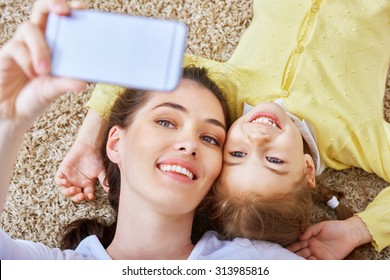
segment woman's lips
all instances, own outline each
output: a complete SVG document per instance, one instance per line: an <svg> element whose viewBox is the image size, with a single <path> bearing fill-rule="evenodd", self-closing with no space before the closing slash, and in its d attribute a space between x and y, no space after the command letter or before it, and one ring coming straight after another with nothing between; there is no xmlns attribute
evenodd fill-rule
<svg viewBox="0 0 390 280"><path fill-rule="evenodd" d="M197 173L194 167L187 161L179 159L171 159L169 160L165 160L159 163L158 163L157 167L163 172L170 174L179 178L183 178L191 180L196 180L197 178Z"/></svg>

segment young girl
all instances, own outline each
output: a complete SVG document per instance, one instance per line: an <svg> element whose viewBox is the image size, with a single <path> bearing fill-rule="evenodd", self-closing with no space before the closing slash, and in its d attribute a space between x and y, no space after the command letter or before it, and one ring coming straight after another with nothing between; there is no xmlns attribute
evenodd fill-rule
<svg viewBox="0 0 390 280"><path fill-rule="evenodd" d="M111 203L117 211L116 233L110 236L105 230L99 239L96 235L80 236L80 230L74 227L66 237L82 239L75 250L52 249L39 243L11 239L8 234L0 229L0 259L229 259L251 259L266 258L299 259L299 257L276 244L240 239L233 241L220 241L214 232L207 232L195 246L190 239L195 210L210 188L220 171L222 163L222 149L225 139L228 122L228 111L219 89L208 77L205 70L197 68L184 69L183 78L176 90L168 93L158 92L132 91L118 99L111 113L105 148ZM81 90L85 84L79 81L50 77L50 53L44 38L44 28L49 10L61 15L69 14L70 10L63 1L36 1L30 23L24 25L17 33L0 51L0 119L0 156L3 160L0 170L0 182L2 186L9 184L13 166L23 135L34 120L63 92L69 90ZM0 210L2 210L8 188L2 188L0 194Z"/></svg>
<svg viewBox="0 0 390 280"><path fill-rule="evenodd" d="M240 66L233 65L229 70L245 83L236 82L238 88L246 88L236 98L236 104L248 103L256 106L235 122L229 131L224 150L224 165L219 181L212 195L214 210L211 214L226 237L242 236L277 242L286 246L294 242L309 224L311 204L310 192L315 186L315 176L320 174L326 165L337 170L355 166L374 173L390 182L390 170L385 164L390 161L390 125L383 118L383 98L387 72L390 61L390 2L377 0L374 5L361 1L353 1L354 9L349 2L322 1L315 3L310 7L287 5L272 8L258 0L254 21L242 39L232 61L241 61ZM289 248L307 258L343 258L357 246L371 242L378 251L390 245L389 233L390 215L390 189L384 189L364 211L345 221L328 222L310 227L302 237L302 241ZM257 42L253 34L261 34L261 20L266 10L272 14L287 12L291 18L302 18L301 25L295 25L296 37L281 36L283 49L292 50L285 64L275 64L269 74L258 62L267 55L275 57L277 52L270 47L274 40L265 43L261 35ZM252 46L260 47L257 56L253 54L252 63L244 53L249 53ZM283 73L277 83L268 78L276 73ZM282 32L282 23L274 27ZM278 31L267 25L275 35ZM255 86L259 92L253 95ZM261 48L267 43L269 48ZM259 81L250 83L248 79ZM280 88L275 87L280 82Z"/></svg>
<svg viewBox="0 0 390 280"><path fill-rule="evenodd" d="M254 19L230 59L224 63L188 56L187 63L195 63L211 69L213 79L223 87L227 79L231 83L225 88L233 117L237 118L243 111L244 103L254 106L262 102L279 100L278 104L266 103L273 108L257 108L232 127L225 150L225 163L218 190L220 199L236 199L239 206L250 205L246 200L260 201L259 194L274 205L273 209L283 209L274 216L281 217L291 207L297 207L302 216L296 220L287 219L298 228L288 237L290 226L275 227L275 219L270 218L271 226L264 226L260 217L271 217L271 211L264 210L266 214L255 214L256 224L246 210L241 212L238 225L232 220L228 222L228 215L237 216L230 206L216 215L226 236L248 236L248 232L259 231L258 238L268 238L283 228L287 228L278 240L287 240L282 244L290 244L303 231L310 213L297 202L310 195L308 190L315 187L315 177L327 166L339 170L354 166L376 174L389 181L389 171L385 164L389 159L389 124L383 119L383 96L390 55L389 49L390 41L390 2L385 0L367 1L363 0L351 1L322 0L297 3L293 0L273 2L258 0L254 2ZM389 245L389 189L385 189L365 210L356 216L341 222L343 226L342 233L335 238L334 255L318 255L313 257L327 257L342 258L360 244L371 242L378 251ZM292 154L285 160L277 149L275 153L267 153L265 143L272 143L273 138L267 134L275 129L281 130L281 119L288 118L283 114L288 114L292 136L275 146ZM95 101L102 96L115 98L115 93L103 87L97 89L90 103L92 108L102 113L104 109ZM263 162L251 162L252 169L235 163L253 158L252 154L261 153ZM66 174L65 160L58 177L64 179L63 185L73 185ZM272 175L269 179L260 174L259 166ZM68 195L75 195L80 189L67 188ZM262 127L253 131L245 131L243 127L251 126ZM345 241L344 236L349 234L352 228L355 235ZM83 200L89 192L77 194ZM246 126L245 118L255 122ZM280 168L292 164L293 170ZM299 252L306 257L312 256L304 253L307 248ZM239 135L238 140L230 139L232 135ZM296 146L291 147L290 139L294 139ZM303 235L305 240L311 235ZM299 132L293 126L300 127Z"/></svg>

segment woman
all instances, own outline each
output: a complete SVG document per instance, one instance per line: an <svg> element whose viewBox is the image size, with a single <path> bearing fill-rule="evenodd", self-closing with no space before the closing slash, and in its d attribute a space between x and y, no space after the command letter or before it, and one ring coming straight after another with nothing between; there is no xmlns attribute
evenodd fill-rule
<svg viewBox="0 0 390 280"><path fill-rule="evenodd" d="M220 171L222 163L222 148L225 140L228 118L218 87L208 79L203 70L194 68L186 71L177 89L169 93L157 92L139 92L127 95L128 99L120 99L116 104L106 143L106 152L113 168L109 175L110 194L119 190L113 187L120 187L117 223L114 237L106 245L93 235L84 238L75 250L51 249L39 243L11 239L4 231L0 231L0 259L173 259L274 258L293 259L298 257L277 245L265 242L252 242L248 240L219 241L214 232L207 232L195 246L191 241L191 232L195 210L210 188ZM42 1L36 2L30 23L25 24L0 52L1 107L0 138L0 155L3 159L0 174L2 186L8 184L12 173L12 167L24 133L31 124L56 97L69 90L81 90L84 85L81 81L50 77L50 54L45 41L43 32L49 10L61 15L69 14L70 10L62 1ZM1 190L1 210L6 196L6 189Z"/></svg>

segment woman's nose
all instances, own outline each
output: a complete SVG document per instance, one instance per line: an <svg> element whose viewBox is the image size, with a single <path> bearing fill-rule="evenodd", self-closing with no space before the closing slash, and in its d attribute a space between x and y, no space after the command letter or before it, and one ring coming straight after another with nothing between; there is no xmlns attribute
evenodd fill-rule
<svg viewBox="0 0 390 280"><path fill-rule="evenodd" d="M185 154L190 155L196 158L197 157L199 153L198 148L198 142L196 138L194 137L187 137L184 139L182 139L178 141L175 145L175 149Z"/></svg>

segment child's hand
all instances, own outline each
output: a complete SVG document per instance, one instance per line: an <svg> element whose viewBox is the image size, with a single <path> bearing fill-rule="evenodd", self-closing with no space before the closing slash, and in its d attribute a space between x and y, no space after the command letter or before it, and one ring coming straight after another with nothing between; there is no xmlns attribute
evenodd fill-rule
<svg viewBox="0 0 390 280"><path fill-rule="evenodd" d="M95 197L94 193L96 180L98 179L105 190L108 191L108 187L104 185L104 181L106 174L101 153L105 134L107 129L108 123L100 114L93 110L89 110L80 128L76 139L73 145L61 164L55 176L55 182L62 187L62 194L69 197L75 202L81 202L85 200L92 201Z"/></svg>
<svg viewBox="0 0 390 280"><path fill-rule="evenodd" d="M86 143L76 140L59 167L55 177L55 182L62 187L62 194L71 198L74 202L91 201L95 198L95 183L98 178L102 184L105 177L105 171L99 149L93 147L92 143Z"/></svg>
<svg viewBox="0 0 390 280"><path fill-rule="evenodd" d="M361 245L370 242L372 238L363 222L356 216L342 221L337 220L331 221L326 221L310 226L300 238L300 241L294 244L290 245L287 249L307 259L344 259L352 250Z"/></svg>

